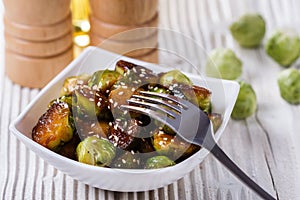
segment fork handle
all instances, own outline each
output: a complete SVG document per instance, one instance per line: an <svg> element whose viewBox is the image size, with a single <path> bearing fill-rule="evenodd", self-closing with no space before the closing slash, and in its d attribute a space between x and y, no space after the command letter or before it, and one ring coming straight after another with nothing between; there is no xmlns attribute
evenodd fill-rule
<svg viewBox="0 0 300 200"><path fill-rule="evenodd" d="M258 194L258 195L264 199L269 200L274 200L276 199L272 196L256 183L247 175L232 161L220 147L216 144L211 150L211 153L224 165L236 176L245 184Z"/></svg>

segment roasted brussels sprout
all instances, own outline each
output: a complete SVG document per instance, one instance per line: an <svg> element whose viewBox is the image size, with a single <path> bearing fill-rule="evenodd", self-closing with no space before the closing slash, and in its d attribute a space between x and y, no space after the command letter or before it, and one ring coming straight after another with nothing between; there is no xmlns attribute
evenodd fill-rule
<svg viewBox="0 0 300 200"><path fill-rule="evenodd" d="M171 159L166 156L155 156L150 158L146 161L146 165L145 168L148 169L155 169L167 167L174 165L175 165L175 162L171 160Z"/></svg>
<svg viewBox="0 0 300 200"><path fill-rule="evenodd" d="M166 134L165 132L160 130L155 133L154 132L152 144L154 148L158 154L165 155L174 160L180 160L192 155L193 154L200 149L200 147L196 145L191 144L185 141L181 138L179 136L175 135Z"/></svg>
<svg viewBox="0 0 300 200"><path fill-rule="evenodd" d="M90 77L90 75L86 74L82 74L78 76L73 76L66 78L63 84L63 86L60 93L60 96L66 96L71 95L78 85L82 85L86 84Z"/></svg>
<svg viewBox="0 0 300 200"><path fill-rule="evenodd" d="M129 150L127 151L135 150L139 144L140 140L141 139L136 136L138 136L141 129L138 125L136 121L132 119L128 121L118 121L118 120L113 123L111 123L111 125L108 138L114 145L124 150Z"/></svg>
<svg viewBox="0 0 300 200"><path fill-rule="evenodd" d="M81 141L78 134L76 133L74 133L73 138L69 141L67 142L63 145L61 147L57 152L59 154L65 157L69 158L73 160L77 160L76 151L77 146Z"/></svg>
<svg viewBox="0 0 300 200"><path fill-rule="evenodd" d="M70 108L67 103L61 102L54 102L51 106L39 119L37 124L35 126L32 131L32 136L33 140L51 150L56 151L65 143L71 140L73 136L74 129L72 124Z"/></svg>
<svg viewBox="0 0 300 200"><path fill-rule="evenodd" d="M258 14L254 13L250 13L242 16L235 22L231 24L230 29L232 35L234 39L238 42L240 46L249 48L256 47L260 44L265 34L265 30L266 30L265 26L265 22L262 16Z"/></svg>
<svg viewBox="0 0 300 200"><path fill-rule="evenodd" d="M191 87L182 87L181 90L185 96L183 97L197 106L202 110L207 113L209 113L211 110L211 93L208 89L198 86L194 85Z"/></svg>
<svg viewBox="0 0 300 200"><path fill-rule="evenodd" d="M103 138L107 138L109 133L110 125L109 127L109 122L102 120L98 121L97 119L81 119L75 118L75 126L80 137L81 138L83 139L88 137L95 136Z"/></svg>
<svg viewBox="0 0 300 200"><path fill-rule="evenodd" d="M132 151L123 151L123 154L120 156L115 160L113 162L111 165L113 167L117 168L132 169L136 169L140 168L140 158Z"/></svg>
<svg viewBox="0 0 300 200"><path fill-rule="evenodd" d="M127 70L133 69L131 68L138 66L134 64L123 60L121 60L117 62L115 67L115 71L122 75L123 75L129 71Z"/></svg>
<svg viewBox="0 0 300 200"><path fill-rule="evenodd" d="M104 94L108 94L109 93L111 88L118 80L121 76L122 75L117 72L106 69L107 70L100 70L94 73L88 82L88 87L89 85L92 89L95 85L100 92Z"/></svg>
<svg viewBox="0 0 300 200"><path fill-rule="evenodd" d="M71 95L67 96L62 96L58 98L51 101L48 106L49 108L53 105L52 104L59 102L63 102L67 103L71 111L72 111L73 103L73 99Z"/></svg>
<svg viewBox="0 0 300 200"><path fill-rule="evenodd" d="M241 75L242 71L242 63L241 61L231 49L225 48L219 48L215 49L210 53L209 58L206 64L206 75L212 77L226 79L232 80L236 79Z"/></svg>
<svg viewBox="0 0 300 200"><path fill-rule="evenodd" d="M292 104L299 104L300 102L300 73L297 69L293 68L291 68L289 69L283 70L279 75L277 80L281 96L284 99L288 102Z"/></svg>
<svg viewBox="0 0 300 200"><path fill-rule="evenodd" d="M192 83L190 79L184 74L178 70L173 70L163 73L160 74L159 83L164 86L169 88L170 89L175 86L179 84L187 85L192 86Z"/></svg>
<svg viewBox="0 0 300 200"><path fill-rule="evenodd" d="M208 116L212 123L214 132L216 132L218 130L222 123L222 115L217 113L210 113Z"/></svg>
<svg viewBox="0 0 300 200"><path fill-rule="evenodd" d="M80 115L94 117L96 116L100 118L105 118L108 114L109 110L108 109L108 101L107 99L100 91L91 89L88 87L79 87L81 88L75 90L76 103L76 107L80 118Z"/></svg>
<svg viewBox="0 0 300 200"><path fill-rule="evenodd" d="M242 81L239 82L240 86L240 90L235 104L232 112L231 117L234 119L244 119L252 115L256 111L257 105L256 95L251 85Z"/></svg>
<svg viewBox="0 0 300 200"><path fill-rule="evenodd" d="M271 36L267 41L265 48L268 55L274 60L282 66L284 67L288 67L295 62L298 58L300 54L300 39L298 35L294 32L290 30L289 31L279 30L275 32Z"/></svg>
<svg viewBox="0 0 300 200"><path fill-rule="evenodd" d="M111 163L114 158L116 154L116 149L114 145L107 140L105 139L99 138L95 136L92 136L85 139L81 142L79 144L76 149L78 160L80 162L92 165L101 166L107 166Z"/></svg>

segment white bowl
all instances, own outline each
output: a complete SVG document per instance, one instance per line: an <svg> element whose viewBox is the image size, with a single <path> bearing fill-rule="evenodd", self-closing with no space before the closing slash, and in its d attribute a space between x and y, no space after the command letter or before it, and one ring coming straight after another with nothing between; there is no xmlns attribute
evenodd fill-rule
<svg viewBox="0 0 300 200"><path fill-rule="evenodd" d="M170 167L159 169L117 169L98 167L85 164L64 157L40 145L32 140L31 135L32 129L41 115L46 111L49 101L58 97L62 85L65 78L73 75L77 75L84 72L91 73L97 70L107 68L113 68L117 60L121 59L145 66L152 69L156 72L164 71L169 69L160 67L156 65L147 63L118 55L95 47L89 47L65 69L47 85L12 123L10 129L16 136L20 140L29 148L48 163L64 173L84 183L98 188L115 191L144 191L162 187L179 179L191 171L206 157L208 153L205 149L201 149L192 156L180 163ZM223 115L223 121L221 126L215 134L217 141L223 132L230 116L239 91L239 86L236 82L224 80L207 78L192 74L186 73L193 83L207 88L212 91L212 102L214 111Z"/></svg>

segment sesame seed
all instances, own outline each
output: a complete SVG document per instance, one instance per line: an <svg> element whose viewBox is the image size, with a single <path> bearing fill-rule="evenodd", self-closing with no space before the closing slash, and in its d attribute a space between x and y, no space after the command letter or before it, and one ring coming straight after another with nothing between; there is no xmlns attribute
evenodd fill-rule
<svg viewBox="0 0 300 200"><path fill-rule="evenodd" d="M126 85L121 87L124 89L127 89L128 87Z"/></svg>
<svg viewBox="0 0 300 200"><path fill-rule="evenodd" d="M122 119L119 118L115 119L115 121L120 122L121 120Z"/></svg>
<svg viewBox="0 0 300 200"><path fill-rule="evenodd" d="M126 160L122 159L122 163L125 164L126 162Z"/></svg>
<svg viewBox="0 0 300 200"><path fill-rule="evenodd" d="M139 74L139 77L145 77L145 74Z"/></svg>
<svg viewBox="0 0 300 200"><path fill-rule="evenodd" d="M97 142L94 138L94 140L92 140L92 143L95 144Z"/></svg>
<svg viewBox="0 0 300 200"><path fill-rule="evenodd" d="M120 83L123 87L125 84L124 82L120 82Z"/></svg>
<svg viewBox="0 0 300 200"><path fill-rule="evenodd" d="M116 107L117 107L118 103L119 102L115 102L113 106Z"/></svg>
<svg viewBox="0 0 300 200"><path fill-rule="evenodd" d="M110 125L108 126L112 126L112 122L107 123Z"/></svg>
<svg viewBox="0 0 300 200"><path fill-rule="evenodd" d="M89 98L89 101L94 102L94 99L93 98Z"/></svg>
<svg viewBox="0 0 300 200"><path fill-rule="evenodd" d="M92 128L97 124L93 123L91 124L91 128Z"/></svg>
<svg viewBox="0 0 300 200"><path fill-rule="evenodd" d="M98 108L99 107L101 106L101 102L99 100L97 103Z"/></svg>
<svg viewBox="0 0 300 200"><path fill-rule="evenodd" d="M110 92L107 88L106 93L108 94Z"/></svg>
<svg viewBox="0 0 300 200"><path fill-rule="evenodd" d="M120 91L118 94L119 96L120 94L120 96L124 94L124 91Z"/></svg>
<svg viewBox="0 0 300 200"><path fill-rule="evenodd" d="M132 88L131 91L134 92L135 90L135 88Z"/></svg>
<svg viewBox="0 0 300 200"><path fill-rule="evenodd" d="M134 68L132 69L135 74L137 72L136 68Z"/></svg>

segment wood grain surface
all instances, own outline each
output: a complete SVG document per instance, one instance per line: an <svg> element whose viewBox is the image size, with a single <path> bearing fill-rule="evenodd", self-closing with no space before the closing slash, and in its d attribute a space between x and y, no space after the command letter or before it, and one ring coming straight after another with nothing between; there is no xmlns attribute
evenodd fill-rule
<svg viewBox="0 0 300 200"><path fill-rule="evenodd" d="M257 94L258 104L257 113L248 119L238 121L230 120L229 124L219 142L228 155L256 181L280 200L300 200L300 106L290 105L280 97L276 81L277 75L283 69L266 56L263 46L253 50L240 48L233 40L228 30L228 25L240 15L246 12L258 12L262 14L267 22L267 36L275 29L279 27L294 27L300 34L300 19L299 15L300 1L296 0L247 0L243 1L229 0L161 0L159 6L161 28L174 30L187 36L197 44L203 47L205 51L188 45L184 40L174 40L165 30L159 36L159 48L176 52L191 62L187 63L180 60L178 55L171 55L165 52L160 52L160 60L163 61L162 65L176 65L185 71L194 72L191 63L198 67L201 72L205 61L204 54L217 47L231 47L242 60L244 64L243 73L241 79L251 83ZM130 193L113 192L90 187L67 176L46 163L29 150L12 135L8 129L11 120L17 116L40 90L24 88L14 84L5 76L3 62L4 48L1 44L0 55L0 139L0 199L96 199L117 200L122 199L183 200L187 199L220 200L255 200L260 198L243 185L224 168L220 163L210 156L189 174L178 181L165 187L150 191ZM2 18L0 28L1 32L0 43L4 43ZM1 14L3 14L3 6L1 1L0 6Z"/></svg>

